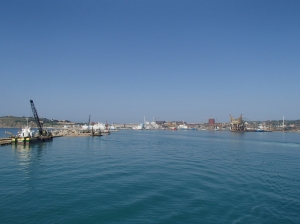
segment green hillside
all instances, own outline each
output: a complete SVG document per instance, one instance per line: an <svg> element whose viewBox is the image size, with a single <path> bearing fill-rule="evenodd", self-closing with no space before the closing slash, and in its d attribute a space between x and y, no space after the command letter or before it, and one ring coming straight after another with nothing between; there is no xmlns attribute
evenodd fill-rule
<svg viewBox="0 0 300 224"><path fill-rule="evenodd" d="M27 118L25 117L6 116L5 116L1 117L0 118L0 127L13 128L20 128L25 126L26 124L27 126ZM56 120L52 120L45 118L40 118L40 120L43 124L44 127L54 127L66 125L75 124L67 120L63 121ZM35 120L33 117L29 117L28 120L28 124L32 127L37 127Z"/></svg>

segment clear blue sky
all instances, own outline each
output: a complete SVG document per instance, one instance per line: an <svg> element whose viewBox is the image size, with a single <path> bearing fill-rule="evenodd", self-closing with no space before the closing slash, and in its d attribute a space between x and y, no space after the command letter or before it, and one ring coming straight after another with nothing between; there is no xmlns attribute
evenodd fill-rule
<svg viewBox="0 0 300 224"><path fill-rule="evenodd" d="M56 119L66 119L85 122L90 114L93 121L116 123L142 122L145 114L147 120L183 120L189 122L205 122L211 116L222 122L229 122L229 113L236 117L242 114L249 120L283 119L300 119L300 1L256 0L181 0L123 0L88 1L64 0L45 0L27 1L1 0L0 5L0 75L1 79L0 115L32 116L29 100L33 99L40 116Z"/></svg>

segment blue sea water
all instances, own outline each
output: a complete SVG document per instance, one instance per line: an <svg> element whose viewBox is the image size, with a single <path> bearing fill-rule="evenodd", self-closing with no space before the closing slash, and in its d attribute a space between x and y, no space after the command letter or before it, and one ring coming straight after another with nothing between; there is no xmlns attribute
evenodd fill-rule
<svg viewBox="0 0 300 224"><path fill-rule="evenodd" d="M300 223L300 133L283 133L279 132L263 133L242 133L199 131L119 131L108 136L96 137L66 137L56 138L51 142L40 143L28 146L16 146L10 145L0 147L0 223L7 223ZM4 131L9 129L0 129L0 137L4 137ZM17 132L13 128L10 132Z"/></svg>

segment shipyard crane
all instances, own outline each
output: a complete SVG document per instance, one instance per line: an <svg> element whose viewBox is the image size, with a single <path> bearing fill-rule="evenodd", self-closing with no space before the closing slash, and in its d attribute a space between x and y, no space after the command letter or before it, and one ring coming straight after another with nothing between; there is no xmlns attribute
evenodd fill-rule
<svg viewBox="0 0 300 224"><path fill-rule="evenodd" d="M36 109L34 105L33 100L30 100L32 110L35 120L37 124L40 135L43 135L43 132L42 125L38 116Z"/></svg>

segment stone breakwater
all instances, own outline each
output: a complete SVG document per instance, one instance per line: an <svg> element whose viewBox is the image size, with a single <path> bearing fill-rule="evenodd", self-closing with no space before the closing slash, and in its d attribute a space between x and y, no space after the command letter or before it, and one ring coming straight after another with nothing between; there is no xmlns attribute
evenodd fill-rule
<svg viewBox="0 0 300 224"><path fill-rule="evenodd" d="M52 131L53 137L78 137L82 136L83 137L87 136L91 136L91 133L89 132L85 132L81 130L71 129L63 129L59 130L54 130Z"/></svg>

